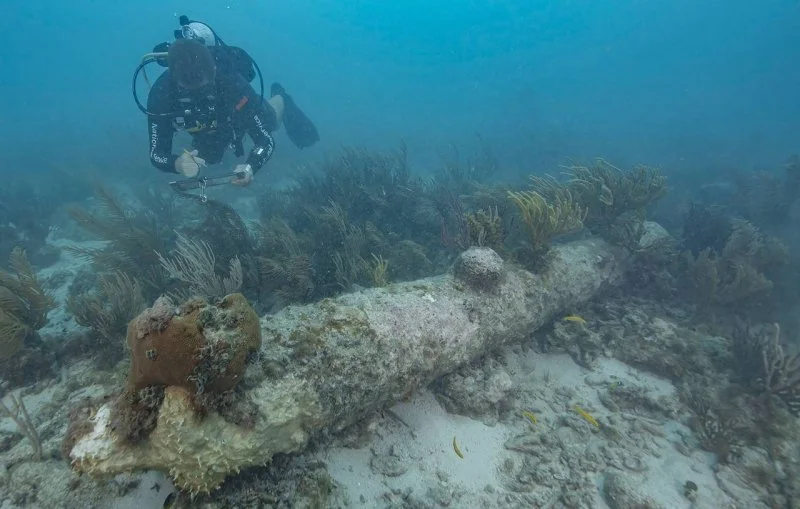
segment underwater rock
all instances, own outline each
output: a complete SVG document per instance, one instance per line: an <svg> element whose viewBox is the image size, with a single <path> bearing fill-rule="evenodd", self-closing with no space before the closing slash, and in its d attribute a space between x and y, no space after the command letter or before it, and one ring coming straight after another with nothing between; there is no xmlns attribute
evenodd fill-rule
<svg viewBox="0 0 800 509"><path fill-rule="evenodd" d="M462 253L456 261L454 267L455 276L474 290L493 290L501 280L503 276L503 260L494 250L484 247L473 247Z"/></svg>
<svg viewBox="0 0 800 509"><path fill-rule="evenodd" d="M554 324L552 331L540 339L540 343L546 351L564 350L572 357L576 364L589 369L607 350L608 339L588 328L584 323L567 321L563 320Z"/></svg>
<svg viewBox="0 0 800 509"><path fill-rule="evenodd" d="M645 221L643 224L643 232L641 237L639 240L639 249L648 249L671 237L669 233L664 227L657 223L652 221Z"/></svg>
<svg viewBox="0 0 800 509"><path fill-rule="evenodd" d="M494 425L502 414L511 409L511 398L516 390L511 377L498 362L488 362L480 366L470 366L441 378L434 389L434 393L439 401L449 413L459 414L478 418L488 425Z"/></svg>
<svg viewBox="0 0 800 509"><path fill-rule="evenodd" d="M603 487L603 493L605 501L611 509L634 509L643 508L660 509L664 507L660 504L657 504L652 498L648 497L642 493L639 487L640 483L637 478L614 472L611 472L605 476Z"/></svg>
<svg viewBox="0 0 800 509"><path fill-rule="evenodd" d="M778 503L775 498L786 494L791 479L785 479L781 472L775 468L775 464L766 450L750 447L743 447L738 451L739 455L735 464L719 464L716 469L715 477L719 487L723 492L741 503L743 507L758 509L766 509L770 507L789 507L785 499ZM772 498L773 504L765 503Z"/></svg>
<svg viewBox="0 0 800 509"><path fill-rule="evenodd" d="M372 472L378 474L389 477L395 477L403 475L407 472L409 459L407 454L400 444L394 444L385 450L377 451L373 449L370 464Z"/></svg>
<svg viewBox="0 0 800 509"><path fill-rule="evenodd" d="M112 428L111 405L107 403L95 410L91 419L92 429L75 442L69 457L77 470L95 475L113 475L134 470L153 469L169 472L177 487L193 493L213 491L228 476L250 466L267 464L275 454L302 450L312 435L323 431L335 433L504 344L525 341L534 330L595 296L601 290L620 282L628 257L597 238L555 247L550 268L539 276L511 266L493 292L467 292L451 274L349 294L304 306L290 306L261 321L263 342L257 361L250 366L239 389L255 406L254 416L247 427L230 422L212 410L198 416L185 387L167 387L154 430L139 443L131 445L120 441Z"/></svg>

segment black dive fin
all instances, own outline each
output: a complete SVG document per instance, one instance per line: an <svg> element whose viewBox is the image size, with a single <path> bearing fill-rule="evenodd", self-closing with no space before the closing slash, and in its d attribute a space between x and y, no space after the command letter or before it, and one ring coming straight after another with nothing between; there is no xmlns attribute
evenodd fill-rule
<svg viewBox="0 0 800 509"><path fill-rule="evenodd" d="M284 107L283 124L286 130L288 136L294 145L301 149L312 146L320 139L318 131L314 124L295 103L291 97L285 91L281 85L277 83L273 83L271 90L271 96L280 95L284 98Z"/></svg>

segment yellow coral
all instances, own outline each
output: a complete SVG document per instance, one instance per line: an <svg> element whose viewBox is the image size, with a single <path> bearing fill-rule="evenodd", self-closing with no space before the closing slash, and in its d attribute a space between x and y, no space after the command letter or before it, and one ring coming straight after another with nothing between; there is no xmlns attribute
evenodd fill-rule
<svg viewBox="0 0 800 509"><path fill-rule="evenodd" d="M570 180L569 186L580 202L590 210L587 225L590 229L607 228L622 214L633 211L640 212L648 205L660 198L667 192L667 180L660 170L645 166L638 166L629 171L624 171L599 158L590 166L571 166L566 169Z"/></svg>
<svg viewBox="0 0 800 509"><path fill-rule="evenodd" d="M534 185L537 189L520 192L509 192L509 196L519 209L524 223L529 235L531 245L535 253L546 250L548 242L554 237L581 229L583 225L582 221L586 216L586 209L576 202L569 190L550 179L532 177Z"/></svg>
<svg viewBox="0 0 800 509"><path fill-rule="evenodd" d="M372 254L373 261L369 270L372 282L377 287L385 287L388 283L388 277L387 273L388 267L388 261L379 255Z"/></svg>
<svg viewBox="0 0 800 509"><path fill-rule="evenodd" d="M469 239L470 245L476 245L482 247L489 247L497 251L503 250L503 230L502 221L497 206L489 207L488 210L480 209L474 213L469 213L465 215L465 219L468 226Z"/></svg>

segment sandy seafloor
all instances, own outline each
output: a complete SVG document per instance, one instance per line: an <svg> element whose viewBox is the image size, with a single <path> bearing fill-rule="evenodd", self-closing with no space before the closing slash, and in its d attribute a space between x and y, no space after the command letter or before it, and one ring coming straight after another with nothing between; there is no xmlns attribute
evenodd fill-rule
<svg viewBox="0 0 800 509"><path fill-rule="evenodd" d="M698 508L763 508L760 490L735 466L718 466L716 456L703 450L687 425L689 412L677 399L676 389L671 382L602 355L589 369L579 366L567 353L538 353L529 345L517 345L505 349L416 394L377 415L367 416L363 425L304 454L323 462L336 487L327 504L331 507L497 507ZM64 367L58 379L25 389L24 401L38 426L45 446L46 461L32 462L27 442L18 439L0 455L0 509L35 507L160 508L173 486L160 472L137 473L108 480L91 480L73 473L58 451L66 428L67 407L84 397L102 395L124 380L124 366L113 373L98 374L87 359ZM76 326L63 310L66 289L82 262L63 250L60 262L40 273L44 279L56 278L63 283L53 293L59 303L42 335L60 335ZM609 409L609 394L622 389L636 392L640 405ZM0 445L15 429L12 420L0 418ZM660 319L659 329L673 335L681 333L678 326ZM578 413L576 405L598 420L596 426ZM687 499L687 480L698 487ZM758 457L764 452L753 449L742 454ZM464 457L456 455L454 439Z"/></svg>

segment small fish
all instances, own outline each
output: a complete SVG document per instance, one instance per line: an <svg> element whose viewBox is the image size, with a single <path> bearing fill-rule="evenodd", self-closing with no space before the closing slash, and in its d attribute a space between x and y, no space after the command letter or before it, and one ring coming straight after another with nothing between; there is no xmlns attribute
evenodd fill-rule
<svg viewBox="0 0 800 509"><path fill-rule="evenodd" d="M457 456L463 460L464 456L457 443L455 435L452 443L453 449L454 451Z"/></svg>
<svg viewBox="0 0 800 509"><path fill-rule="evenodd" d="M538 420L535 414L529 411L523 411L521 416L527 417L525 418L529 419L532 424L538 424Z"/></svg>
<svg viewBox="0 0 800 509"><path fill-rule="evenodd" d="M563 318L564 321L567 321L584 325L586 324L586 320L580 316L578 315L568 315Z"/></svg>
<svg viewBox="0 0 800 509"><path fill-rule="evenodd" d="M575 404L574 410L585 420L590 424L598 428L600 427L598 421L590 414L579 406Z"/></svg>

